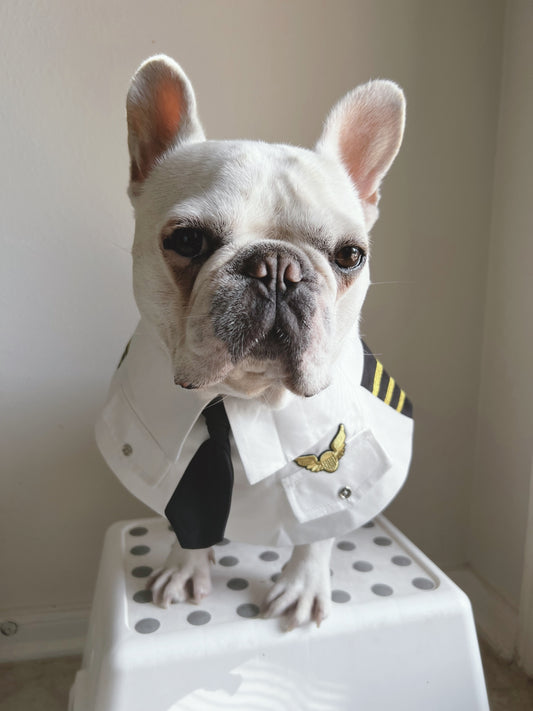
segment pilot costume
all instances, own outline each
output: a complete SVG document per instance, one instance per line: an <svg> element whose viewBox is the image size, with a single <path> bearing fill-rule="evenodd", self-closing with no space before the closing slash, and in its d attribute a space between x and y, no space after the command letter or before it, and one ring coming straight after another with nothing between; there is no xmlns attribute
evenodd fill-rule
<svg viewBox="0 0 533 711"><path fill-rule="evenodd" d="M229 437L233 467L233 493L225 533L228 538L249 543L274 546L297 545L347 534L370 520L387 506L405 482L410 462L413 430L412 407L406 395L367 348L354 329L333 369L331 385L310 399L292 395L283 409L272 410L262 401L224 395L223 402L230 428ZM163 516L187 467L208 435L205 420L201 415L209 400L201 391L182 389L174 385L170 358L149 324L142 318L112 380L106 404L96 426L96 441L108 464L128 490L155 511ZM201 499L202 489L195 493Z"/></svg>

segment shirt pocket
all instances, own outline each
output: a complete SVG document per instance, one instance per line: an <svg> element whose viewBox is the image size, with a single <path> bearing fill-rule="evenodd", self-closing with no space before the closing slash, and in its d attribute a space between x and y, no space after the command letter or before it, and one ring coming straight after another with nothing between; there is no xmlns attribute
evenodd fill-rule
<svg viewBox="0 0 533 711"><path fill-rule="evenodd" d="M102 414L102 420L110 436L106 437L106 443L98 442L106 459L112 463L112 469L119 470L123 474L129 471L137 475L148 485L156 486L168 471L171 464L158 442L145 426L135 410L130 404L121 387L118 387L111 396L106 405ZM104 445L107 451L103 451Z"/></svg>
<svg viewBox="0 0 533 711"><path fill-rule="evenodd" d="M346 440L345 453L339 460L338 470L332 472L322 471L314 472L300 467L294 462L287 466L288 473L280 479L290 505L297 520L301 523L310 521L354 507L385 474L392 466L391 460L370 429L364 429Z"/></svg>

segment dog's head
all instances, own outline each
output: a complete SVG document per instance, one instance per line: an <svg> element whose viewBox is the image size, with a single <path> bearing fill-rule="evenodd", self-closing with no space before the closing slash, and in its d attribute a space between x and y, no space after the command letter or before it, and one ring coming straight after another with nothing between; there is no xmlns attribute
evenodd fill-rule
<svg viewBox="0 0 533 711"><path fill-rule="evenodd" d="M378 216L379 186L399 149L403 132L405 105L402 91L391 81L372 81L350 92L333 108L314 151L289 146L247 141L206 141L197 115L195 98L190 82L179 66L166 56L157 56L143 63L133 78L127 100L128 140L131 162L130 196L135 209L136 225L133 253L134 294L141 314L155 326L171 357L176 385L250 397L263 396L275 405L288 390L300 396L312 396L329 384L331 366L348 335L352 336L369 283L369 231Z"/></svg>

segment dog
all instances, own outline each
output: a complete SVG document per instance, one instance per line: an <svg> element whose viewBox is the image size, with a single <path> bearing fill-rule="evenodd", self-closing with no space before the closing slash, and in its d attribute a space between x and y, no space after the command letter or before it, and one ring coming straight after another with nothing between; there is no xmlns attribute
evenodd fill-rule
<svg viewBox="0 0 533 711"><path fill-rule="evenodd" d="M133 289L141 320L112 382L108 401L96 429L97 443L110 466L131 491L160 514L178 505L176 532L186 518L181 535L193 544L175 544L165 564L148 580L156 604L164 606L189 599L197 603L210 592L211 544L224 534L218 523L212 539L198 536L196 521L205 500L207 527L220 518L229 538L251 543L293 546L293 554L263 603L264 617L283 616L289 629L312 621L319 625L330 613L330 556L334 539L366 523L389 503L406 479L411 452L412 424L410 400L359 338L359 318L369 283L370 231L377 218L381 184L400 148L406 119L403 91L392 81L376 80L353 89L331 111L314 150L254 141L210 141L204 136L191 83L178 63L161 54L144 62L133 77L126 101L130 171L129 195L134 208ZM188 477L194 501L189 505L176 486L208 434L201 413L221 400L233 467L233 483L202 479L204 469Z"/></svg>

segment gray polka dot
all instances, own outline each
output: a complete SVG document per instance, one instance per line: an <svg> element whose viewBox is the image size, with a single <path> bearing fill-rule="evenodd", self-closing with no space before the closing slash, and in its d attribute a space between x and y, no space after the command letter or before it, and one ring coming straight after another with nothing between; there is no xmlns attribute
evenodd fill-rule
<svg viewBox="0 0 533 711"><path fill-rule="evenodd" d="M220 542L215 545L220 546L228 545L230 543L229 539L223 538Z"/></svg>
<svg viewBox="0 0 533 711"><path fill-rule="evenodd" d="M393 556L391 560L393 564L404 567L404 566L408 566L412 563L411 559L405 556L397 555L399 556Z"/></svg>
<svg viewBox="0 0 533 711"><path fill-rule="evenodd" d="M370 521L363 525L363 528L371 528L375 527L375 525L373 521Z"/></svg>
<svg viewBox="0 0 533 711"><path fill-rule="evenodd" d="M393 594L393 590L390 586L383 584L374 584L371 589L373 593L379 596L389 596Z"/></svg>
<svg viewBox="0 0 533 711"><path fill-rule="evenodd" d="M133 596L133 601L140 603L145 603L152 602L153 598L152 591L143 589L136 592Z"/></svg>
<svg viewBox="0 0 533 711"><path fill-rule="evenodd" d="M220 565L227 567L231 567L237 565L239 562L238 558L237 558L233 556L224 556L218 561Z"/></svg>
<svg viewBox="0 0 533 711"><path fill-rule="evenodd" d="M350 551L354 550L356 546L353 542L349 541L340 541L337 545L337 549L344 551Z"/></svg>
<svg viewBox="0 0 533 711"><path fill-rule="evenodd" d="M278 581L281 575L281 572L277 572L271 576L271 581L275 583Z"/></svg>
<svg viewBox="0 0 533 711"><path fill-rule="evenodd" d="M204 625L208 623L211 619L211 615L207 611L199 610L191 613L187 616L187 620L191 625L198 626Z"/></svg>
<svg viewBox="0 0 533 711"><path fill-rule="evenodd" d="M135 630L142 634L147 634L155 632L160 626L159 620L152 618L146 618L141 620L135 624Z"/></svg>
<svg viewBox="0 0 533 711"><path fill-rule="evenodd" d="M412 580L412 584L417 588L423 590L430 590L435 588L435 585L433 581L427 578L418 577Z"/></svg>
<svg viewBox="0 0 533 711"><path fill-rule="evenodd" d="M248 581L244 579L240 578L234 578L228 581L227 586L229 589L238 591L246 589L249 585Z"/></svg>
<svg viewBox="0 0 533 711"><path fill-rule="evenodd" d="M148 533L148 529L144 527L138 526L140 527L135 527L129 530L128 533L133 536L137 536L136 537L145 535Z"/></svg>
<svg viewBox="0 0 533 711"><path fill-rule="evenodd" d="M246 603L241 605L237 609L237 614L242 617L247 618L253 618L257 617L260 611L259 607L257 605L250 603Z"/></svg>
<svg viewBox="0 0 533 711"><path fill-rule="evenodd" d="M345 603L350 601L351 597L349 593L345 591L341 590L333 590L331 594L331 598L333 602L340 603Z"/></svg>
<svg viewBox="0 0 533 711"><path fill-rule="evenodd" d="M129 443L125 443L122 448L122 452L124 455L125 456L129 456L133 453L133 449L131 445Z"/></svg>
<svg viewBox="0 0 533 711"><path fill-rule="evenodd" d="M135 567L132 571L132 575L137 578L143 578L147 577L153 572L153 568L152 568L148 566L137 566L139 567Z"/></svg>
<svg viewBox="0 0 533 711"><path fill-rule="evenodd" d="M358 571L361 572L368 572L372 570L373 570L373 566L370 562L364 561L358 561L353 564L353 568Z"/></svg>
<svg viewBox="0 0 533 711"><path fill-rule="evenodd" d="M373 541L376 545L381 546L388 546L392 544L392 540L390 538L383 536L378 536L373 539Z"/></svg>
<svg viewBox="0 0 533 711"><path fill-rule="evenodd" d="M279 554L274 551L266 551L262 553L261 553L259 557L262 560L268 562L274 561L279 559Z"/></svg>
<svg viewBox="0 0 533 711"><path fill-rule="evenodd" d="M148 546L142 545L138 545L140 546L135 546L131 548L130 553L135 556L144 555L150 552L150 548Z"/></svg>

